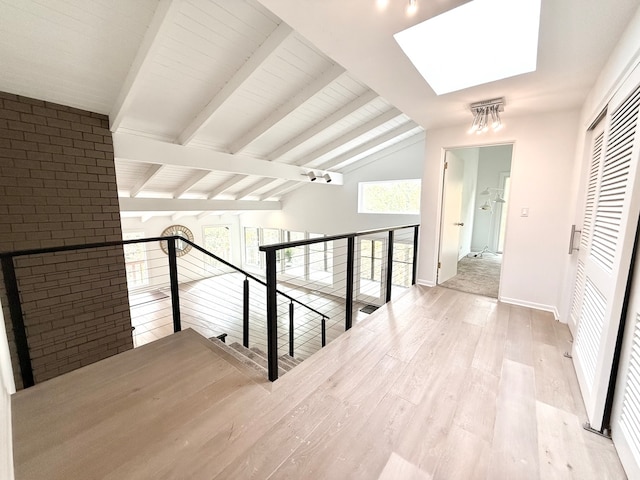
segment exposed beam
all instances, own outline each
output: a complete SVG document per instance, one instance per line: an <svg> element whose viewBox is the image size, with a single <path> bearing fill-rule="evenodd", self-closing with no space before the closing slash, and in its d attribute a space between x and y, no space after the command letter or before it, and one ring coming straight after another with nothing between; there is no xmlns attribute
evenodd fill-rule
<svg viewBox="0 0 640 480"><path fill-rule="evenodd" d="M282 184L263 194L259 199L261 200L265 200L274 196L278 194L279 193L286 191L293 187L295 185L297 185L297 182L293 182L289 181Z"/></svg>
<svg viewBox="0 0 640 480"><path fill-rule="evenodd" d="M145 223L153 218L155 216L152 214L146 214L141 216L141 223Z"/></svg>
<svg viewBox="0 0 640 480"><path fill-rule="evenodd" d="M165 165L172 165L212 171L219 171L237 174L250 175L291 180L300 182L307 181L303 170L299 167L278 162L272 162L247 156L229 154L201 148L189 147L160 141L144 137L114 132L113 137L115 155L117 159ZM342 185L344 177L340 173L329 172L333 180L330 185Z"/></svg>
<svg viewBox="0 0 640 480"><path fill-rule="evenodd" d="M252 128L229 146L229 151L233 153L237 153L245 148L298 108L344 73L346 72L341 66L334 65L295 95L288 101L274 111L266 118Z"/></svg>
<svg viewBox="0 0 640 480"><path fill-rule="evenodd" d="M178 143L185 145L192 141L195 136L205 127L215 113L259 68L276 50L283 42L293 34L293 30L289 26L282 22L263 43L215 95L202 111L199 112L191 123L182 131L178 137Z"/></svg>
<svg viewBox="0 0 640 480"><path fill-rule="evenodd" d="M125 113L132 101L138 87L140 80L144 73L148 71L160 46L159 40L166 32L179 9L183 0L160 0L157 6L153 17L149 25L119 93L115 103L109 114L111 131L117 131L121 124Z"/></svg>
<svg viewBox="0 0 640 480"><path fill-rule="evenodd" d="M340 147L377 128L403 114L398 110L393 108L360 126L355 128L341 136L335 140L323 146L300 159L295 164L300 166L310 164L315 160Z"/></svg>
<svg viewBox="0 0 640 480"><path fill-rule="evenodd" d="M247 178L247 175L235 175L213 189L208 195L208 199L212 199L214 198L238 183Z"/></svg>
<svg viewBox="0 0 640 480"><path fill-rule="evenodd" d="M196 184L212 172L208 170L200 170L188 179L179 187L174 191L173 196L174 198L178 198L184 194L189 190Z"/></svg>
<svg viewBox="0 0 640 480"><path fill-rule="evenodd" d="M339 121L355 112L378 97L378 94L370 90L352 101L307 130L301 133L269 154L267 158L272 161L277 159L332 126Z"/></svg>
<svg viewBox="0 0 640 480"><path fill-rule="evenodd" d="M158 172L162 169L164 165L158 164L151 164L147 170L144 174L132 188L130 192L130 197L136 197L149 181L158 174Z"/></svg>
<svg viewBox="0 0 640 480"><path fill-rule="evenodd" d="M278 179L267 178L263 178L257 182L247 187L241 191L236 195L235 199L238 200L242 199L248 196L255 191L266 186L267 185L277 180Z"/></svg>
<svg viewBox="0 0 640 480"><path fill-rule="evenodd" d="M158 211L171 211L175 212L184 211L216 211L231 210L235 211L262 210L281 210L281 203L274 201L251 201L221 200L187 199L145 198L133 198L121 197L119 199L121 211L151 212Z"/></svg>
<svg viewBox="0 0 640 480"><path fill-rule="evenodd" d="M334 158L320 164L317 168L325 169L329 169L341 164L351 159L356 156L364 153L388 142L419 127L419 126L412 121L410 121L392 130L372 139L367 142L344 153Z"/></svg>

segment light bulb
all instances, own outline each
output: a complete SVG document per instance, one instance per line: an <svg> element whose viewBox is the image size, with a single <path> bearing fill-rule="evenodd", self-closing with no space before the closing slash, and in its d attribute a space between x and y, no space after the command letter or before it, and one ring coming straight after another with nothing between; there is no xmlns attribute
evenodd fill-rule
<svg viewBox="0 0 640 480"><path fill-rule="evenodd" d="M418 6L417 5L417 0L410 0L406 10L407 15L412 16L416 14Z"/></svg>

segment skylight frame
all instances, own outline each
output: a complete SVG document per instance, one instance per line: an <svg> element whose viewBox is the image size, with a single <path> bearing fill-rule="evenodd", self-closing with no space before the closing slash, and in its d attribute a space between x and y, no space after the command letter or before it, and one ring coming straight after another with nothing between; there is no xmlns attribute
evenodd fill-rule
<svg viewBox="0 0 640 480"><path fill-rule="evenodd" d="M394 38L407 56L437 95L444 94L535 71L537 67L537 58L541 0L474 0L395 34Z"/></svg>

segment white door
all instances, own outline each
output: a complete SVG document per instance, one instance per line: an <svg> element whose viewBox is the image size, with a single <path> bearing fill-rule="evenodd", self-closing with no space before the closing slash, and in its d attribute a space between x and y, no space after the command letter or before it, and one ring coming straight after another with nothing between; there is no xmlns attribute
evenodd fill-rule
<svg viewBox="0 0 640 480"><path fill-rule="evenodd" d="M461 229L464 225L462 221L462 198L464 182L464 161L450 152L446 152L443 195L443 207L439 259L438 283L442 283L456 275L460 249Z"/></svg>
<svg viewBox="0 0 640 480"><path fill-rule="evenodd" d="M616 450L629 479L640 479L640 473L640 261L636 259L634 268L633 281L627 313L614 399L612 415L612 436Z"/></svg>
<svg viewBox="0 0 640 480"><path fill-rule="evenodd" d="M597 430L601 429L618 328L620 323L637 219L640 205L637 179L639 150L638 115L640 108L640 69L637 69L613 97L608 105L602 134L594 132L585 215L574 298L573 314L577 316L577 331L573 349L574 364L591 427Z"/></svg>

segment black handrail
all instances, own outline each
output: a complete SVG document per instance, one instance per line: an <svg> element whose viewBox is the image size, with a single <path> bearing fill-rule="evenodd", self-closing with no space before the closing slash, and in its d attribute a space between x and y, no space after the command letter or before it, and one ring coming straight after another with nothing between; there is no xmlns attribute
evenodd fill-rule
<svg viewBox="0 0 640 480"><path fill-rule="evenodd" d="M190 245L197 250L209 256L228 267L231 268L266 287L267 284L259 278L219 257L187 239L178 235L173 236L153 237L149 238L126 240L88 244L72 245L34 249L10 252L0 252L0 258L43 254L97 248L101 248L140 243L146 243L156 241L180 240ZM283 296L289 300L323 317L330 318L326 315L305 304L285 293L277 289L277 293Z"/></svg>
<svg viewBox="0 0 640 480"><path fill-rule="evenodd" d="M419 224L410 224L401 226L369 230L344 234L335 235L302 240L265 245L259 246L259 250L265 252L273 250L280 250L286 248L291 248L319 243L351 238L379 233L385 233L391 231L413 228L419 227Z"/></svg>
<svg viewBox="0 0 640 480"><path fill-rule="evenodd" d="M324 322L330 317L283 292L274 288L269 288L266 282L208 251L180 235L167 236L84 244L71 245L14 251L10 252L0 252L0 261L2 265L2 276L4 280L9 298L10 314L17 346L22 379L24 388L34 385L33 373L28 345L27 341L23 315L15 272L14 257L18 257L103 248L107 248L139 243L162 242L167 242L169 253L169 266L171 285L174 332L181 331L179 303L177 268L175 242L180 240L190 245L195 249L245 276L245 282L249 278L266 287L267 293L276 296L280 294L289 300L291 306L295 303L320 316ZM243 343L248 343L246 326L243 335ZM243 325L248 319L248 312L246 304ZM277 348L272 348L273 352L277 355Z"/></svg>
<svg viewBox="0 0 640 480"><path fill-rule="evenodd" d="M267 283L255 276L219 257L185 238L178 236L178 238L192 246L194 248L231 268L266 287ZM283 296L292 302L296 303L323 317L330 318L327 315L320 312L281 291L276 289L277 293ZM166 239L169 237L160 237Z"/></svg>

